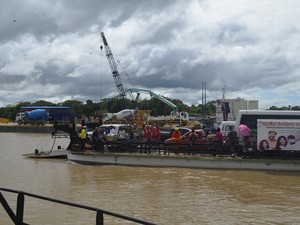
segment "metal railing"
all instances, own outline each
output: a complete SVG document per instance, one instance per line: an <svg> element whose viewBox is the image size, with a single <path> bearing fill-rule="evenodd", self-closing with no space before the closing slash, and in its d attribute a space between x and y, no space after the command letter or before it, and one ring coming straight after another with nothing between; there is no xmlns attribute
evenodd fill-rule
<svg viewBox="0 0 300 225"><path fill-rule="evenodd" d="M106 215L114 217L132 222L139 224L148 225L158 225L153 223L134 218L127 216L108 211L97 208L87 206L56 199L51 198L43 196L37 195L31 193L20 191L4 188L0 188L0 201L3 207L10 218L14 223L16 225L30 225L23 221L24 219L25 196L27 196L38 199L57 203L62 204L68 206L79 208L91 211L94 211L96 214L95 219L96 217L96 225L104 225L104 215ZM7 192L14 193L18 194L17 199L16 212L15 214L4 197L1 191Z"/></svg>

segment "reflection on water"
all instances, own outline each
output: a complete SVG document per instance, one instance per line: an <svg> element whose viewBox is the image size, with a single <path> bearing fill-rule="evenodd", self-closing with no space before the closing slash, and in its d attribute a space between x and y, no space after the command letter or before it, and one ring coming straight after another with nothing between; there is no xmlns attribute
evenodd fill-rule
<svg viewBox="0 0 300 225"><path fill-rule="evenodd" d="M251 171L217 170L187 169L177 168L126 167L120 166L92 166L80 165L59 159L31 159L23 158L21 154L33 151L44 134L26 134L0 133L1 147L0 170L0 186L20 190L99 208L161 224L291 224L297 224L300 220L299 212L300 192L300 173ZM63 207L56 204L43 202L32 199L25 200L25 222L35 224L95 224L95 214L88 211L80 210L69 207ZM3 209L0 207L0 224L12 224L8 219ZM118 221L114 219L105 217L106 224L124 224L124 221ZM12 196L10 200L17 199Z"/></svg>

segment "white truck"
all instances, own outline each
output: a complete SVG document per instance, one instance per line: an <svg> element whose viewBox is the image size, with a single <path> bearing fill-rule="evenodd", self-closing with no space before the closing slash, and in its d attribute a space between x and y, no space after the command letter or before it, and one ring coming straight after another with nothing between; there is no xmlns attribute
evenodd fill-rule
<svg viewBox="0 0 300 225"><path fill-rule="evenodd" d="M20 112L16 114L15 121L18 122L19 121L23 121L25 117L25 112Z"/></svg>
<svg viewBox="0 0 300 225"><path fill-rule="evenodd" d="M130 119L136 114L135 110L131 109L125 109L116 113L104 113L103 118L103 123L106 123L108 121L123 120Z"/></svg>
<svg viewBox="0 0 300 225"><path fill-rule="evenodd" d="M35 109L35 110L23 112L20 112L16 114L16 121L19 125L24 124L39 125L43 125L47 123L49 119L49 113L47 110L43 109Z"/></svg>
<svg viewBox="0 0 300 225"><path fill-rule="evenodd" d="M173 123L172 127L178 126L186 126L190 120L190 118L188 112L178 112L174 113L174 112L170 113L170 115L158 116L151 116L150 114L150 110L139 110L129 109L125 109L115 113L104 113L103 116L102 122L103 124L110 123L128 123L133 121L133 119L141 121L142 119L145 125L146 124L151 124L155 123L164 124L168 124ZM142 117L143 119L140 118Z"/></svg>
<svg viewBox="0 0 300 225"><path fill-rule="evenodd" d="M233 129L234 131L235 127L235 123L237 122L233 121L222 121L220 125L219 126L220 130L224 137L226 137L231 129Z"/></svg>

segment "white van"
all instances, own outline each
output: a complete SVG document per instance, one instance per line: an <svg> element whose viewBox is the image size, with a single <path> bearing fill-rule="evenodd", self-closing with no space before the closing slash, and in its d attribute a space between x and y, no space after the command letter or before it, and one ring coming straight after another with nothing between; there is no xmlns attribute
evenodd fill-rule
<svg viewBox="0 0 300 225"><path fill-rule="evenodd" d="M223 121L219 126L220 130L224 137L226 137L231 129L233 129L234 131L235 127L235 123L237 122L233 121Z"/></svg>

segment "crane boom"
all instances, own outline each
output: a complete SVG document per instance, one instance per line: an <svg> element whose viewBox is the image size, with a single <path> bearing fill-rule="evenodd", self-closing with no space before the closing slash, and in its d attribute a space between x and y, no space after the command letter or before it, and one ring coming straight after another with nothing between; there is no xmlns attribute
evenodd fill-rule
<svg viewBox="0 0 300 225"><path fill-rule="evenodd" d="M103 42L106 54L111 71L115 82L115 84L118 90L120 96L125 96L125 91L120 75L118 71L116 62L115 61L114 57L110 48L105 37L103 32L101 32L101 35Z"/></svg>
<svg viewBox="0 0 300 225"><path fill-rule="evenodd" d="M156 98L161 101L165 103L170 106L173 110L173 111L177 113L178 111L178 107L173 103L164 97L155 93L151 91L146 89L130 88L125 90L125 94L128 93L144 93L148 94L152 97Z"/></svg>
<svg viewBox="0 0 300 225"><path fill-rule="evenodd" d="M178 109L177 106L167 99L162 96L155 93L149 90L143 89L139 89L135 88L125 89L124 87L119 73L117 67L114 57L110 48L104 35L104 32L101 32L101 36L103 41L104 46L109 65L114 78L115 84L118 90L119 94L117 97L125 97L127 93L131 96L132 100L134 99L132 93L136 93L138 94L136 98L136 100L137 100L140 93L146 93L150 95L152 97L154 97L170 106L173 110L173 112L174 112L178 113Z"/></svg>

